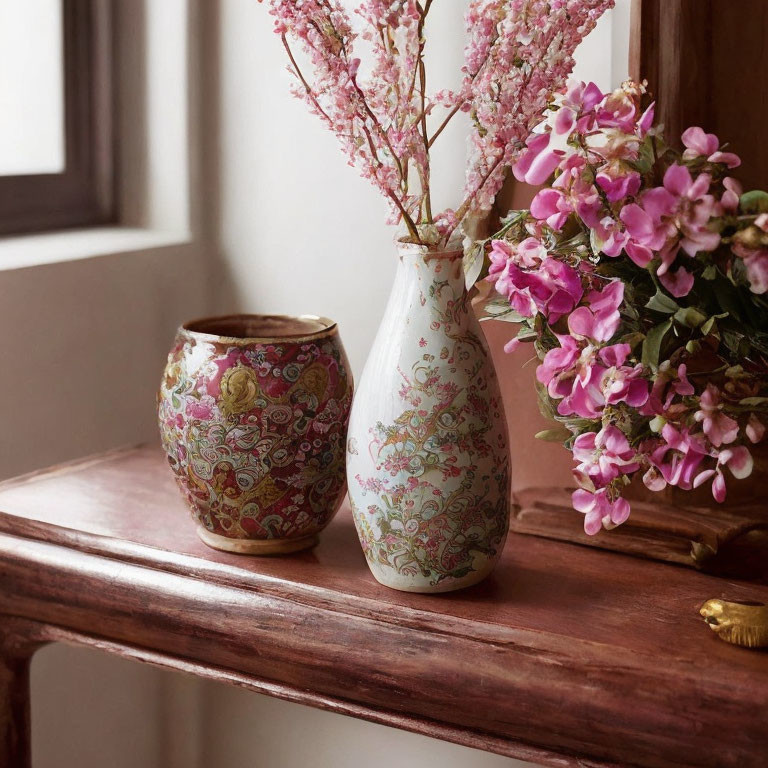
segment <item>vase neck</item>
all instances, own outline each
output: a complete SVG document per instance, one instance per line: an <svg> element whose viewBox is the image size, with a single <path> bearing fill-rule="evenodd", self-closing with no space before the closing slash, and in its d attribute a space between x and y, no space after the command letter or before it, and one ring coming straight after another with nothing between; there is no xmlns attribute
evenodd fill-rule
<svg viewBox="0 0 768 768"><path fill-rule="evenodd" d="M463 251L436 252L430 251L423 247L401 243L399 250L399 272L401 277L409 281L418 281L422 292L427 299L435 293L435 287L441 285L449 286L452 294L458 297L465 292L463 264Z"/></svg>

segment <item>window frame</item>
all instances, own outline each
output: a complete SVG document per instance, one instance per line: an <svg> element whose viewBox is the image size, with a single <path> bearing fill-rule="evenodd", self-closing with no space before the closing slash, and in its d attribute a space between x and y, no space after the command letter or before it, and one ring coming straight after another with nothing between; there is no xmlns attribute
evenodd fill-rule
<svg viewBox="0 0 768 768"><path fill-rule="evenodd" d="M106 0L63 0L63 77L64 99L65 165L62 173L0 176L0 235L20 234L67 228L105 224L115 221L112 42L111 3Z"/></svg>

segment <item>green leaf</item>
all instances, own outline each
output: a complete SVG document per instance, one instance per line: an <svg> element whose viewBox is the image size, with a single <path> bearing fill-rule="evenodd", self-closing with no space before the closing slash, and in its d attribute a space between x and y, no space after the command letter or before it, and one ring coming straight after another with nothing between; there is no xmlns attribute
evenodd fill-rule
<svg viewBox="0 0 768 768"><path fill-rule="evenodd" d="M711 264L705 268L702 273L702 278L709 281L715 280L717 276L717 268L715 264Z"/></svg>
<svg viewBox="0 0 768 768"><path fill-rule="evenodd" d="M653 146L650 136L644 140L644 142L640 145L637 159L629 164L643 175L649 173L653 167L655 158L654 153Z"/></svg>
<svg viewBox="0 0 768 768"><path fill-rule="evenodd" d="M639 332L633 332L623 336L619 339L618 343L624 343L628 344L633 349L645 339L645 335Z"/></svg>
<svg viewBox="0 0 768 768"><path fill-rule="evenodd" d="M602 253L602 250L605 243L600 239L596 230L594 229L590 229L590 246L592 253L596 256Z"/></svg>
<svg viewBox="0 0 768 768"><path fill-rule="evenodd" d="M480 277L484 269L485 263L485 249L481 246L475 247L464 257L464 266L466 286L468 290L473 287Z"/></svg>
<svg viewBox="0 0 768 768"><path fill-rule="evenodd" d="M481 322L492 320L518 324L525 320L515 311L510 309L506 312L486 316L479 318Z"/></svg>
<svg viewBox="0 0 768 768"><path fill-rule="evenodd" d="M559 427L538 432L535 436L535 438L543 441L561 443L572 437L572 435L570 431L564 427Z"/></svg>
<svg viewBox="0 0 768 768"><path fill-rule="evenodd" d="M671 328L673 324L673 320L668 320L651 329L646 335L642 351L642 363L652 368L654 371L658 368L661 348L664 338Z"/></svg>
<svg viewBox="0 0 768 768"><path fill-rule="evenodd" d="M696 340L692 340L687 342L685 346L686 351L690 354L696 354L700 352L702 346L700 341Z"/></svg>
<svg viewBox="0 0 768 768"><path fill-rule="evenodd" d="M538 334L536 330L527 326L522 326L519 331L516 337L517 340L522 342L533 341L538 338Z"/></svg>
<svg viewBox="0 0 768 768"><path fill-rule="evenodd" d="M494 317L507 314L514 311L507 299L497 297L490 300L484 305L484 312L489 316ZM520 323L524 319L518 315L520 318Z"/></svg>
<svg viewBox="0 0 768 768"><path fill-rule="evenodd" d="M740 400L739 404L745 406L756 406L763 405L768 403L768 397L751 397Z"/></svg>
<svg viewBox="0 0 768 768"><path fill-rule="evenodd" d="M701 333L705 336L709 335L714 329L716 332L716 321L728 317L728 312L717 314L712 316L701 325Z"/></svg>
<svg viewBox="0 0 768 768"><path fill-rule="evenodd" d="M671 298L659 290L658 290L656 294L651 298L645 306L649 309L666 314L673 314L680 310L680 306Z"/></svg>
<svg viewBox="0 0 768 768"><path fill-rule="evenodd" d="M753 190L742 195L740 199L740 206L743 212L747 213L756 214L764 213L768 212L768 193L760 190Z"/></svg>
<svg viewBox="0 0 768 768"><path fill-rule="evenodd" d="M581 434L592 431L599 431L601 422L599 420L584 418L580 418L564 417L558 416L557 420L564 424L573 434Z"/></svg>
<svg viewBox="0 0 768 768"><path fill-rule="evenodd" d="M677 310L674 315L674 320L688 328L697 328L707 321L707 315L703 313L699 310L693 307L688 307Z"/></svg>
<svg viewBox="0 0 768 768"><path fill-rule="evenodd" d="M663 427L667 423L665 418L661 416L655 416L649 423L649 427L653 433L661 434Z"/></svg>
<svg viewBox="0 0 768 768"><path fill-rule="evenodd" d="M550 398L546 387L536 380L535 385L538 397L537 396L537 401L540 413L546 419L553 420L557 417L557 413L554 402Z"/></svg>
<svg viewBox="0 0 768 768"><path fill-rule="evenodd" d="M726 346L734 355L739 356L745 338L743 334L737 332L729 329L727 330L723 329L722 332L722 341Z"/></svg>

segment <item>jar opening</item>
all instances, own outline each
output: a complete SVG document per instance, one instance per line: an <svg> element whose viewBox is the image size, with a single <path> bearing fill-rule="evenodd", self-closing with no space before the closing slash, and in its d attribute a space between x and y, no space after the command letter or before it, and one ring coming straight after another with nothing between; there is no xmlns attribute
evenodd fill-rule
<svg viewBox="0 0 768 768"><path fill-rule="evenodd" d="M278 339L288 339L313 336L331 330L335 324L329 319L310 315L294 316L274 315L233 315L229 316L206 318L185 323L182 327L187 332L244 341L254 341Z"/></svg>

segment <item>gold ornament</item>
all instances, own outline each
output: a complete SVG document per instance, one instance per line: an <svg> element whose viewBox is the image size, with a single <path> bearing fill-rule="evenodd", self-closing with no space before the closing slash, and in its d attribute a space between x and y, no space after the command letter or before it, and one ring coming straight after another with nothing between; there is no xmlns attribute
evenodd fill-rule
<svg viewBox="0 0 768 768"><path fill-rule="evenodd" d="M247 412L253 407L260 394L257 374L252 368L240 364L226 371L222 378L220 387L221 391L221 402L220 407L223 413L228 416Z"/></svg>
<svg viewBox="0 0 768 768"><path fill-rule="evenodd" d="M311 365L302 374L293 389L300 390L302 389L314 396L318 400L322 400L325 396L329 381L329 375L327 370L322 366Z"/></svg>
<svg viewBox="0 0 768 768"><path fill-rule="evenodd" d="M700 609L700 613L706 622L722 641L749 648L768 647L768 606L762 603L752 602L729 601L718 599L713 599L706 602Z"/></svg>

